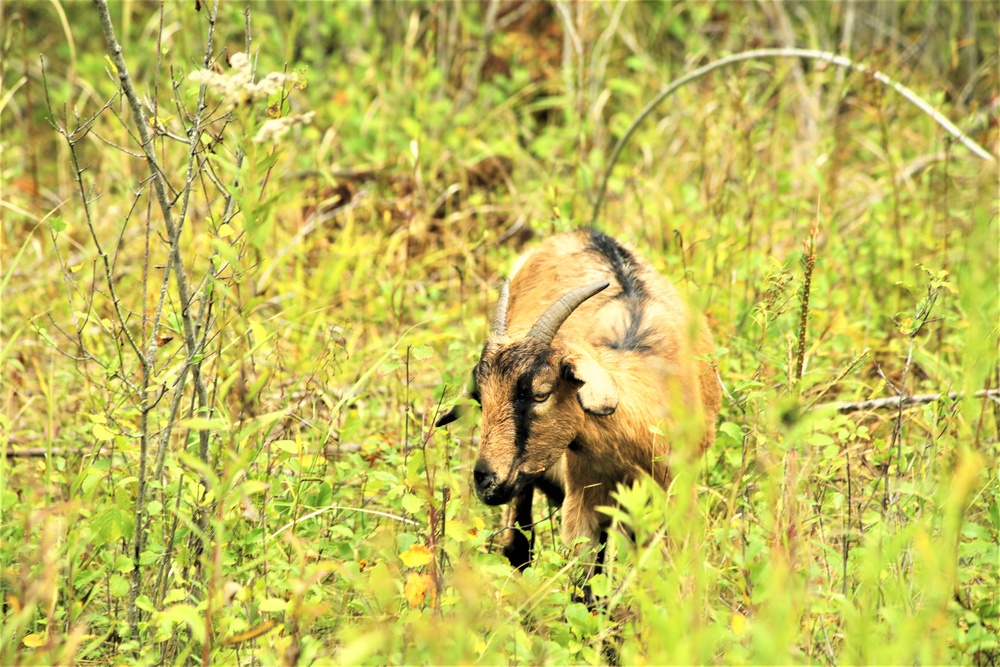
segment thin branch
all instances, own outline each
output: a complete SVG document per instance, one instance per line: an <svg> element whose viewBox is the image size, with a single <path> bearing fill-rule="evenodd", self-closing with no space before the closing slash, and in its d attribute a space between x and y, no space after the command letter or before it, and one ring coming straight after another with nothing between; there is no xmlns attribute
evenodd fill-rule
<svg viewBox="0 0 1000 667"><path fill-rule="evenodd" d="M826 409L832 409L842 414L881 409L907 407L931 403L946 398L953 400L964 398L964 392L948 392L946 393L939 393L915 395L907 395L854 402L836 402L818 405L815 409L819 410ZM971 395L975 398L986 398L1000 404L1000 389L979 390Z"/></svg>
<svg viewBox="0 0 1000 667"><path fill-rule="evenodd" d="M138 94L134 87L111 21L110 11L106 0L94 0L100 19L110 57L117 70L120 83L134 115L134 124L139 134L140 142L150 169L157 200L162 212L170 243L170 261L176 276L178 295L181 305L185 341L188 347L190 357L197 355L197 340L189 310L191 299L186 271L180 254L179 239L179 228L175 221L167 193L166 179L156 157L147 119ZM196 142L197 136L193 133L191 142Z"/></svg>
<svg viewBox="0 0 1000 667"><path fill-rule="evenodd" d="M698 79L711 72L729 65L754 59L777 58L800 58L824 62L870 75L876 80L893 89L920 109L977 156L987 161L995 163L997 159L906 86L896 82L887 75L864 64L854 62L846 57L822 51L792 48L773 48L748 51L721 58L695 70L675 80L656 96L639 114L615 146L605 171L603 179L595 201L590 225L596 224L605 196L611 173L622 150L641 123L668 97L685 84Z"/></svg>
<svg viewBox="0 0 1000 667"><path fill-rule="evenodd" d="M9 458L42 458L50 456L62 456L81 455L94 453L90 448L81 447L77 448L59 448L37 447L19 449L6 449L5 456ZM97 455L111 453L111 448L103 447L96 452Z"/></svg>
<svg viewBox="0 0 1000 667"><path fill-rule="evenodd" d="M141 358L141 353L137 343L127 325L127 319L122 311L121 302L115 287L115 277L111 259L105 250L98 236L90 206L93 199L88 198L88 194L83 182L83 174L85 170L80 167L76 147L76 143L80 140L72 138L78 133L80 128L71 132L66 128L56 125L57 132L65 138L68 147L74 179L77 185L88 231L103 265L109 297L112 303L117 321L121 330L133 351ZM116 351L121 355L121 348L116 345ZM65 280L66 274L65 265L62 272Z"/></svg>
<svg viewBox="0 0 1000 667"><path fill-rule="evenodd" d="M113 27L107 0L94 0L111 59L116 69L121 86L133 114L133 120L152 178L155 194L161 210L169 241L169 256L176 283L187 355L185 369L191 369L199 410L207 410L208 394L199 370L199 342L191 310L192 296L180 249L180 235L187 209L200 133L200 125L205 106L206 85L200 87L194 123L189 132L191 147L180 215L175 219L167 189L169 185L155 154L155 146L141 101L132 81ZM135 564L129 592L128 621L134 636L138 637L138 610L135 603L141 588L141 572L138 564L144 545L144 515L148 438L148 433L144 429L140 444L140 463L136 504L136 527L133 550ZM145 353L139 352L144 374L144 381L148 382L149 372L157 347L154 322L152 335L148 339ZM206 41L206 62L210 61L218 1L215 1L209 15L209 29ZM201 460L207 462L208 431L199 429ZM141 413L145 418L148 414L148 398L144 392L141 398ZM184 374L182 373L176 392L182 392ZM168 438L171 424L167 423ZM143 427L148 423L143 419Z"/></svg>
<svg viewBox="0 0 1000 667"><path fill-rule="evenodd" d="M131 157L143 159L145 157L143 154L134 152L103 137L97 131L90 129L87 134L93 136L106 145L118 151Z"/></svg>
<svg viewBox="0 0 1000 667"><path fill-rule="evenodd" d="M284 525L268 536L267 541L271 541L287 530L306 520L332 510L336 510L369 514L383 517L395 520L410 525L417 526L421 525L416 521L386 512L355 507L339 506L327 506L304 515Z"/></svg>

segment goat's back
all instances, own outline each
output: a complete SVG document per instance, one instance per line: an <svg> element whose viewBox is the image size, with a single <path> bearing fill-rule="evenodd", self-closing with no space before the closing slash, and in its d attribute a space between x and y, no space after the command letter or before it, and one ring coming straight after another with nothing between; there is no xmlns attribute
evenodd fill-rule
<svg viewBox="0 0 1000 667"><path fill-rule="evenodd" d="M663 391L681 392L678 398L688 409L705 412L703 448L714 440L714 425L720 403L720 392L712 367L701 358L714 351L714 343L701 314L693 313L675 287L633 248L597 231L584 230L551 237L519 259L512 273L508 314L508 335L515 339L524 335L549 306L571 289L610 280L609 288L584 302L561 326L553 345L567 342L588 347L588 352L615 377L624 398L648 414L634 416L654 418L659 415L648 406L665 404Z"/></svg>

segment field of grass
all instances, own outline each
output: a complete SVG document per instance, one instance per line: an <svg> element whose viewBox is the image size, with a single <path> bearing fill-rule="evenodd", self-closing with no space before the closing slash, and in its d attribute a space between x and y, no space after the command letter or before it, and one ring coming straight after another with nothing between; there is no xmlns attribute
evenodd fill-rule
<svg viewBox="0 0 1000 667"><path fill-rule="evenodd" d="M100 4L52 1L0 5L0 664L283 664L852 663L996 665L1000 660L1000 417L998 228L998 6L988 2L512 2L357 3L115 2L102 28ZM559 512L541 507L534 567L515 573L493 545L503 509L481 505L470 486L479 413L434 430L435 416L457 402L482 345L500 282L518 253L542 237L591 224L635 245L708 316L718 346L712 359L725 390L716 443L701 460L677 463L669 490L645 483L621 491L613 517L637 538L611 533L607 569L589 582L601 603L593 609L573 600L583 567L558 537ZM869 68L863 72L801 57L760 57L716 69L677 89L638 126L611 171L603 207L592 219L613 148L648 102L672 81L721 57L767 46L833 51ZM965 143L872 72L904 85L965 135Z"/></svg>

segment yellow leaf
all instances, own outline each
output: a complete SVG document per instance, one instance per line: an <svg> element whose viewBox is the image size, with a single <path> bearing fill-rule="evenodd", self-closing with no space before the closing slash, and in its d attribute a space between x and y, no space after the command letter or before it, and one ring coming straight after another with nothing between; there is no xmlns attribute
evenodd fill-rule
<svg viewBox="0 0 1000 667"><path fill-rule="evenodd" d="M74 265L69 267L72 274L74 274L78 272L83 268L84 264L80 263L81 264Z"/></svg>
<svg viewBox="0 0 1000 667"><path fill-rule="evenodd" d="M963 504L966 498L975 488L982 471L985 467L982 457L973 452L961 455L951 481L951 497L960 499Z"/></svg>
<svg viewBox="0 0 1000 667"><path fill-rule="evenodd" d="M105 55L104 57L107 64L113 73L116 75L118 74L118 70L114 63L108 55Z"/></svg>
<svg viewBox="0 0 1000 667"><path fill-rule="evenodd" d="M272 445L277 448L290 454L297 456L299 453L299 445L293 440L286 440L278 440L273 442Z"/></svg>
<svg viewBox="0 0 1000 667"><path fill-rule="evenodd" d="M412 546L401 554L400 558L407 567L419 567L430 563L433 558L433 553L425 545L417 543Z"/></svg>
<svg viewBox="0 0 1000 667"><path fill-rule="evenodd" d="M427 592L431 582L431 576L414 572L409 572L404 588L404 595L410 607L416 607L423 603Z"/></svg>
<svg viewBox="0 0 1000 667"><path fill-rule="evenodd" d="M30 648L34 648L42 646L46 643L47 639L45 634L39 634L30 634L24 637L22 641L25 646Z"/></svg>
<svg viewBox="0 0 1000 667"><path fill-rule="evenodd" d="M288 604L286 600L278 598L267 598L259 603L258 610L262 612L283 612L287 610Z"/></svg>
<svg viewBox="0 0 1000 667"><path fill-rule="evenodd" d="M231 225L227 223L225 223L219 227L217 233L218 237L222 238L226 238L231 236L235 233Z"/></svg>
<svg viewBox="0 0 1000 667"><path fill-rule="evenodd" d="M471 519L476 530L479 531L485 529L486 525L484 520L480 516L475 516Z"/></svg>
<svg viewBox="0 0 1000 667"><path fill-rule="evenodd" d="M272 618L246 631L232 635L223 640L223 645L229 646L252 640L268 632L277 624Z"/></svg>
<svg viewBox="0 0 1000 667"><path fill-rule="evenodd" d="M747 621L745 616L737 612L733 612L731 619L731 627L733 631L737 636L741 636L745 634L747 630Z"/></svg>
<svg viewBox="0 0 1000 667"><path fill-rule="evenodd" d="M200 431L203 430L224 432L228 430L229 426L228 422L221 419L216 419L201 417L194 417L182 420L177 425L183 428Z"/></svg>
<svg viewBox="0 0 1000 667"><path fill-rule="evenodd" d="M101 424L94 424L92 432L95 438L100 441L108 441L114 439L114 433Z"/></svg>

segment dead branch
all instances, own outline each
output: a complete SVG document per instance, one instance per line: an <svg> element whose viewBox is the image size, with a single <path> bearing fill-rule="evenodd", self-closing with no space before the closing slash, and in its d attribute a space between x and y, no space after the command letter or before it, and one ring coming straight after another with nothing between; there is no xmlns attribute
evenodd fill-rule
<svg viewBox="0 0 1000 667"><path fill-rule="evenodd" d="M944 398L955 400L965 397L963 392L949 392L929 394L900 396L854 402L838 402L823 404L817 407L817 409L831 408L842 414L886 408L896 408L920 405L934 402ZM972 397L979 398L985 397L1000 404L1000 389L990 389L975 392Z"/></svg>
<svg viewBox="0 0 1000 667"><path fill-rule="evenodd" d="M7 449L4 455L8 458L42 458L50 456L66 456L81 455L92 453L90 449L85 447L75 448L58 448L36 447L31 447L20 449ZM97 456L112 452L110 448L103 447L96 452Z"/></svg>

